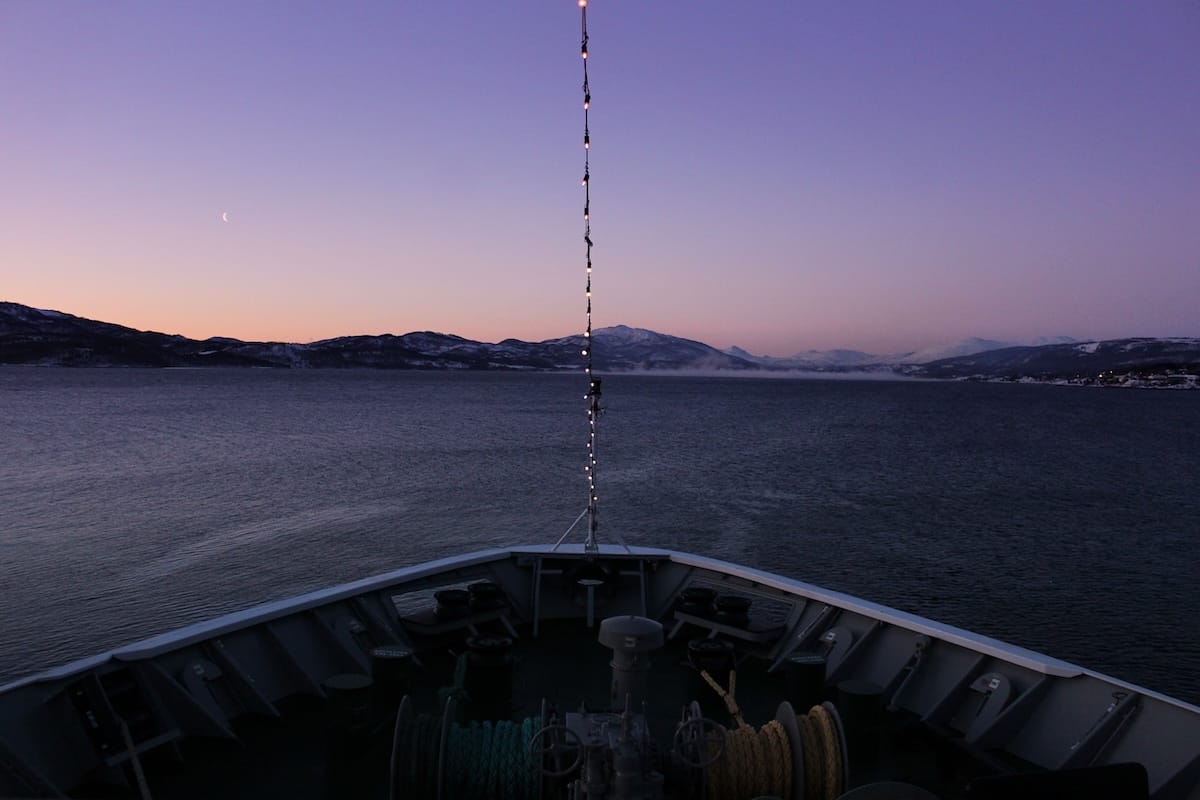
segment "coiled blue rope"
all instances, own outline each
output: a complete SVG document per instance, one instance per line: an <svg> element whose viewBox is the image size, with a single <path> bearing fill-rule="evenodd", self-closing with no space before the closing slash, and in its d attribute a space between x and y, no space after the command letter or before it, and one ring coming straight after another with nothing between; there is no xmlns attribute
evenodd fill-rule
<svg viewBox="0 0 1200 800"><path fill-rule="evenodd" d="M532 717L518 723L506 720L498 721L472 722L466 725L451 724L447 737L443 777L450 796L509 798L513 800L533 800L537 797L540 772L530 760L527 748L538 726Z"/></svg>

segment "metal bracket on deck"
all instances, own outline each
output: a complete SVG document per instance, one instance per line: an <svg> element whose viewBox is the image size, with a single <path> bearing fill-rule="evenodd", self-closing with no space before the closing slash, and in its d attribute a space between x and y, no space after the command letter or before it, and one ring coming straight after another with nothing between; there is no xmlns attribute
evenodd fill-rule
<svg viewBox="0 0 1200 800"><path fill-rule="evenodd" d="M932 638L924 634L917 634L914 640L912 655L891 683L896 688L885 688L885 695L889 697L888 704L889 708L901 708L900 699L904 691L916 675L932 642Z"/></svg>
<svg viewBox="0 0 1200 800"><path fill-rule="evenodd" d="M297 658L285 642L283 636L274 622L267 622L262 629L268 643L275 653L309 693L324 698L326 693L320 682L318 676L309 671L301 660Z"/></svg>
<svg viewBox="0 0 1200 800"><path fill-rule="evenodd" d="M1052 678L1043 676L1032 685L1020 692L1000 713L990 725L972 725L965 739L968 744L981 749L997 748L1006 745L1009 741L1027 721L1052 683Z"/></svg>
<svg viewBox="0 0 1200 800"><path fill-rule="evenodd" d="M1056 768L1061 769L1092 765L1111 740L1116 738L1121 730L1132 718L1139 708L1141 695L1134 692L1117 691L1112 694L1112 701L1101 713L1099 717L1085 733L1071 745L1067 753Z"/></svg>
<svg viewBox="0 0 1200 800"><path fill-rule="evenodd" d="M216 676L230 678L230 686L246 710L258 711L277 718L281 716L279 711L266 697L258 687L253 676L241 666L233 654L226 646L222 639L214 638L202 647L221 667Z"/></svg>
<svg viewBox="0 0 1200 800"><path fill-rule="evenodd" d="M827 664L827 675L833 676L849 654L854 642L854 635L848 628L837 626L826 631L819 639L820 647L824 652Z"/></svg>
<svg viewBox="0 0 1200 800"><path fill-rule="evenodd" d="M1014 693L1014 688L1010 680L1000 673L990 672L975 679L970 686L970 690L983 695L982 702L973 720L964 734L968 741L974 741L996 721Z"/></svg>
<svg viewBox="0 0 1200 800"><path fill-rule="evenodd" d="M233 739L237 738L228 724L228 718L214 698L205 683L205 674L220 675L220 669L204 658L188 662L178 680L166 672L158 661L148 661L145 666L147 679L177 725L189 735L198 733L202 735L223 737Z"/></svg>

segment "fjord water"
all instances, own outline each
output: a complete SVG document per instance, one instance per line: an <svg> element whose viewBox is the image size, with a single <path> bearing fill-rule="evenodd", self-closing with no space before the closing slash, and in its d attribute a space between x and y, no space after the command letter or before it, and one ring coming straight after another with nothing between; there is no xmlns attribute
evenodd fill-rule
<svg viewBox="0 0 1200 800"><path fill-rule="evenodd" d="M693 551L781 573L1011 641L1187 700L1200 703L1200 581L1200 473L1200 394L1017 385L632 376L606 376L598 471L602 538ZM556 540L584 507L587 428L581 375L494 373L224 370L85 370L0 368L0 681L246 606L472 549Z"/></svg>

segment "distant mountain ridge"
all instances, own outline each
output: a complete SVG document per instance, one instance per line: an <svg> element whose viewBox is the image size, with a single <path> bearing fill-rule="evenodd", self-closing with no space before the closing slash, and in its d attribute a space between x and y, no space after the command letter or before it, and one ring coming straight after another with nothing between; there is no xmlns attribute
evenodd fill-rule
<svg viewBox="0 0 1200 800"><path fill-rule="evenodd" d="M307 343L250 342L224 337L195 340L180 335L146 331L9 302L0 302L0 365L181 367L226 366L289 368L347 368L571 371L582 367L585 337L578 335L533 342L509 339L496 343L479 342L450 334L425 331L402 334L344 336ZM1141 381L1148 375L1168 376L1158 383L1193 386L1200 382L1200 338L1146 338L1077 342L1061 337L1049 343L1021 346L979 338L915 352L881 356L854 350L807 351L785 358L757 356L735 347L723 352L701 342L622 325L593 331L595 367L603 371L778 372L798 371L854 375L877 374L939 379L1024 380L1113 383L1120 374Z"/></svg>
<svg viewBox="0 0 1200 800"><path fill-rule="evenodd" d="M1019 380L1023 379L1050 380L1066 377L1083 376L1101 384L1116 382L1117 376L1178 376L1177 384L1189 383L1194 386L1200 373L1200 338L1131 338L1126 339L1042 345L1034 347L1010 347L935 361L910 368L905 373L921 377L962 379L970 378Z"/></svg>
<svg viewBox="0 0 1200 800"><path fill-rule="evenodd" d="M736 346L724 351L766 367L785 369L817 369L855 368L872 369L907 364L923 364L945 359L966 356L991 350L1025 346L1039 346L1047 344L1073 343L1078 341L1070 337L1040 337L1028 342L1008 342L971 337L957 342L938 345L911 352L894 354L878 355L856 350L838 349L822 351L811 350L798 353L788 357L755 356Z"/></svg>
<svg viewBox="0 0 1200 800"><path fill-rule="evenodd" d="M198 341L184 336L145 331L8 302L0 302L0 364L71 366L137 366L146 367L245 366L295 368L482 369L564 370L581 368L585 336L578 335L535 342L508 339L495 344L474 341L453 335L426 331L403 334L345 336L308 343L248 342L220 336ZM595 367L606 370L750 370L758 367L699 342L626 326L594 330Z"/></svg>

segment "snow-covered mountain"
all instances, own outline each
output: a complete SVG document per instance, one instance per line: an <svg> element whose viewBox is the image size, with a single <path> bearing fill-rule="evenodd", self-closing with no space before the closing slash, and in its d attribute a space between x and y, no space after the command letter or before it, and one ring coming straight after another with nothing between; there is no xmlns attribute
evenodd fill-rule
<svg viewBox="0 0 1200 800"><path fill-rule="evenodd" d="M201 341L175 335L146 331L0 301L0 364L83 366L262 366L292 368L494 369L550 370L579 369L585 361L582 334L531 343L511 338L497 343L480 342L449 334L429 332L338 337L309 343L247 342L220 336ZM915 353L883 356L852 350L807 351L785 358L754 356L737 347L723 353L701 342L622 325L593 331L592 345L595 368L604 371L665 370L708 371L803 371L894 374L934 378L1029 379L1042 380L1063 378L1107 381L1104 374L1123 373L1170 375L1200 372L1200 339L1129 339L1087 342L1062 341L1036 346L1013 346L1009 343L972 339Z"/></svg>
<svg viewBox="0 0 1200 800"><path fill-rule="evenodd" d="M911 352L895 354L872 354L857 350L839 349L821 351L815 350L803 351L787 357L755 356L736 346L724 351L767 368L825 371L830 370L841 371L862 369L875 370L902 365L924 364L940 360L971 355L992 350L1022 346L1032 346L1075 342L1071 337L1042 337L1026 342L1009 342L972 337L954 342L937 345Z"/></svg>
<svg viewBox="0 0 1200 800"><path fill-rule="evenodd" d="M1003 348L911 366L904 371L908 374L934 378L1026 379L1047 380L1059 378L1083 378L1103 382L1112 374L1175 374L1200 372L1200 338L1129 338L1124 339Z"/></svg>
<svg viewBox="0 0 1200 800"><path fill-rule="evenodd" d="M1054 344L1069 344L1078 341L1072 337L1062 336L1045 337L1041 336L1029 340L1017 342L1011 341L1000 341L973 337L942 345L937 345L907 354L896 362L902 364L924 364L946 359L963 357L994 350L1017 347L1037 347Z"/></svg>
<svg viewBox="0 0 1200 800"><path fill-rule="evenodd" d="M613 369L678 369L680 364L686 364L688 369L705 370L731 369L736 370L752 369L756 366L750 361L717 350L709 345L696 341L667 335L644 329L619 325L595 330L593 336L596 357Z"/></svg>
<svg viewBox="0 0 1200 800"><path fill-rule="evenodd" d="M944 359L965 356L1003 348L1018 346L1021 343L992 340L975 337L971 337L960 341L928 347L905 355L899 359L897 363L906 364L922 364Z"/></svg>
<svg viewBox="0 0 1200 800"><path fill-rule="evenodd" d="M0 303L0 364L30 364L84 366L264 366L306 368L363 367L405 369L577 369L583 365L584 336L578 335L531 343L513 339L492 344L443 333L425 332L340 337L307 343L247 342L219 336L202 341L99 322L55 311L45 311L13 303ZM618 326L593 331L594 364L601 370L740 370L756 368L752 363L722 353L702 343L638 328Z"/></svg>

